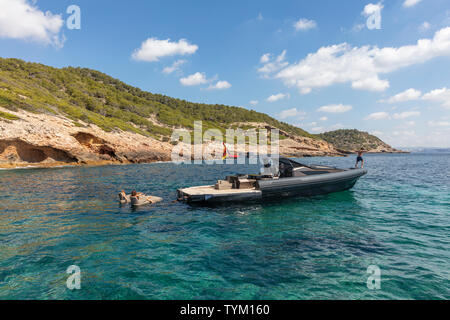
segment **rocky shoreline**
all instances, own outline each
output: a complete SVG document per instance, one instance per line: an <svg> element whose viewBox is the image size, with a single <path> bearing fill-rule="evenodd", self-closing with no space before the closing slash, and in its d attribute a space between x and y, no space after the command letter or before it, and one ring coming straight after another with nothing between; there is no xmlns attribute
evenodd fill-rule
<svg viewBox="0 0 450 320"><path fill-rule="evenodd" d="M365 150L364 154L408 154L412 153L408 151L396 150L398 149L388 148L390 149L377 150L377 149L366 151ZM358 150L351 151L347 151L338 149L337 150L347 156L350 155L357 154Z"/></svg>
<svg viewBox="0 0 450 320"><path fill-rule="evenodd" d="M66 117L44 114L31 113L23 110L14 112L0 107L0 111L7 112L19 118L15 120L0 119L0 168L49 167L65 166L125 164L140 163L149 163L163 161L171 161L172 150L175 146L168 142L163 142L150 137L131 132L118 130L107 132L94 125L72 121ZM285 139L280 140L280 154L284 156L297 157L328 156L346 156L325 141L285 134ZM242 153L246 152L245 146L238 146L235 152ZM266 124L260 126L271 130ZM203 145L204 148L209 146Z"/></svg>

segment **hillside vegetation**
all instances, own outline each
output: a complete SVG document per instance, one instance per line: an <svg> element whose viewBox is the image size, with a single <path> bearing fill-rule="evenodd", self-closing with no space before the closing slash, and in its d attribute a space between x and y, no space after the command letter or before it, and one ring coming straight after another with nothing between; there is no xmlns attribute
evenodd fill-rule
<svg viewBox="0 0 450 320"><path fill-rule="evenodd" d="M118 129L133 132L163 140L170 136L173 129L181 127L189 129L193 129L193 122L201 119L205 130L209 128L217 128L223 130L233 127L233 123L242 122L266 123L290 134L318 139L300 128L279 121L265 114L237 107L194 103L157 94L149 93L128 85L98 71L82 68L76 68L70 67L59 69L35 63L29 63L16 59L6 59L0 58L0 106L13 111L21 109L35 113L43 113L57 115L63 115L74 121L75 125L82 126L86 123L94 124L108 132ZM4 113L0 117L8 119L12 116Z"/></svg>
<svg viewBox="0 0 450 320"><path fill-rule="evenodd" d="M318 135L319 138L324 140L330 143L335 146L339 150L345 152L355 152L362 148L366 151L371 152L395 152L397 151L377 137L370 134L369 133L356 130L344 129L340 130L323 133Z"/></svg>

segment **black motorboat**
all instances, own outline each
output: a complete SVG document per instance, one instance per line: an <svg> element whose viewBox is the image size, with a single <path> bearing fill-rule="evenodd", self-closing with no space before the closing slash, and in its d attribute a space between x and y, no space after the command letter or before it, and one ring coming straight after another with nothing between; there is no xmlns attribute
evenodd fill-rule
<svg viewBox="0 0 450 320"><path fill-rule="evenodd" d="M367 174L367 170L361 169L340 169L332 167L317 165L305 165L287 158L280 158L276 170L272 170L273 174L249 175L238 175L226 177L226 180L219 180L216 185L210 186L203 186L187 188L178 190L178 200L190 203L217 203L247 201L255 201L273 198L307 196L311 196L343 191L351 189L361 177ZM266 164L266 169L271 166Z"/></svg>

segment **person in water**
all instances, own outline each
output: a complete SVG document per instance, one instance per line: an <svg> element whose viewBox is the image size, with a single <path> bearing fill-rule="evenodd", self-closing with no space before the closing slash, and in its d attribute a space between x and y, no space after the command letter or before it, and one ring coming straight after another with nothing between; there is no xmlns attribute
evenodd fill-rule
<svg viewBox="0 0 450 320"><path fill-rule="evenodd" d="M134 189L131 193L132 198L133 197L137 197L139 199L140 196L145 196L142 192L138 192L135 190Z"/></svg>
<svg viewBox="0 0 450 320"><path fill-rule="evenodd" d="M136 190L133 190L131 193L131 198L134 198L140 201L142 196L142 200L146 201L151 204L161 201L163 199L159 200L158 201L158 197L155 197L147 196L143 193L139 192L136 192Z"/></svg>
<svg viewBox="0 0 450 320"><path fill-rule="evenodd" d="M124 190L122 190L119 194L119 199L121 203L127 203L131 200L130 199L126 194Z"/></svg>
<svg viewBox="0 0 450 320"><path fill-rule="evenodd" d="M135 197L135 198L139 199L139 195L140 196L143 194L141 193L136 192L136 190L133 190L131 193L131 197Z"/></svg>
<svg viewBox="0 0 450 320"><path fill-rule="evenodd" d="M364 161L363 156L364 150L362 147L358 152L358 156L356 162L355 168L357 168L359 163L360 161L361 163L361 168L364 168Z"/></svg>

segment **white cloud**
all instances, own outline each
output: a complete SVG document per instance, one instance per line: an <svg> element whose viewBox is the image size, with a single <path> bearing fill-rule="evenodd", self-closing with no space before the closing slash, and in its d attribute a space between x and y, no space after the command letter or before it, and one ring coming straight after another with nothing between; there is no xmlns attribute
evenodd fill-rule
<svg viewBox="0 0 450 320"><path fill-rule="evenodd" d="M354 32L358 32L362 30L366 27L366 24L364 23L360 24L356 24L352 27L351 31Z"/></svg>
<svg viewBox="0 0 450 320"><path fill-rule="evenodd" d="M321 133L326 132L333 131L345 128L345 127L343 124L339 123L329 126L323 126L317 125L316 121L311 123L306 126L311 127L310 131L314 133Z"/></svg>
<svg viewBox="0 0 450 320"><path fill-rule="evenodd" d="M446 127L450 126L450 122L448 121L429 121L428 124L430 127Z"/></svg>
<svg viewBox="0 0 450 320"><path fill-rule="evenodd" d="M321 112L332 113L344 113L349 111L353 109L353 107L349 105L337 104L339 105L329 105L320 107L317 111Z"/></svg>
<svg viewBox="0 0 450 320"><path fill-rule="evenodd" d="M288 65L288 62L285 61L286 52L288 51L284 50L283 52L272 61L272 56L269 54L265 54L261 57L260 62L264 64L263 66L258 69L258 72L262 73L264 77L268 77L269 74L276 72L280 70Z"/></svg>
<svg viewBox="0 0 450 320"><path fill-rule="evenodd" d="M395 128L402 129L410 129L416 125L416 122L414 121L405 121L403 122L395 127Z"/></svg>
<svg viewBox="0 0 450 320"><path fill-rule="evenodd" d="M422 114L418 111L405 111L407 112L397 113L393 114L392 117L394 119L401 120L406 119L412 117L419 116ZM380 120L391 119L391 116L386 112L377 112L371 114L364 119L365 120ZM405 123L405 126L413 126L415 125L415 121L409 121Z"/></svg>
<svg viewBox="0 0 450 320"><path fill-rule="evenodd" d="M446 127L441 127L436 130L428 130L426 135L422 133L417 134L413 131L408 130L402 131L396 131L389 133L383 134L383 140L392 145L401 149L401 147L439 147L446 148L450 147L450 141L448 137L450 133L450 128Z"/></svg>
<svg viewBox="0 0 450 320"><path fill-rule="evenodd" d="M156 38L149 38L143 42L140 48L135 50L132 56L133 59L139 61L153 62L157 61L161 58L169 56L182 55L187 55L194 54L198 49L198 45L190 44L186 39L182 39L176 42L173 42L168 39L164 40L160 40Z"/></svg>
<svg viewBox="0 0 450 320"><path fill-rule="evenodd" d="M450 108L450 89L445 88L437 89L433 90L427 93L422 96L421 91L412 88L398 94L392 97L387 100L388 103L395 103L409 101L418 100L420 99L428 101L432 101L440 103L446 108ZM381 100L380 102L386 102Z"/></svg>
<svg viewBox="0 0 450 320"><path fill-rule="evenodd" d="M393 134L395 136L415 136L415 131L411 130L409 131L394 131Z"/></svg>
<svg viewBox="0 0 450 320"><path fill-rule="evenodd" d="M223 90L231 88L233 86L227 81L217 81L216 84L208 86L208 90Z"/></svg>
<svg viewBox="0 0 450 320"><path fill-rule="evenodd" d="M34 0L31 4L26 0L0 0L0 38L9 38L33 41L47 45L49 44L58 47L62 47L65 39L64 36L60 36L60 32L63 26L64 22L61 15L55 15L48 11L44 13L36 6Z"/></svg>
<svg viewBox="0 0 450 320"><path fill-rule="evenodd" d="M260 102L256 100L253 100L249 102L250 104L250 105L254 106L258 104Z"/></svg>
<svg viewBox="0 0 450 320"><path fill-rule="evenodd" d="M337 130L345 128L345 126L343 124L339 123L336 124L331 126L329 129L331 131Z"/></svg>
<svg viewBox="0 0 450 320"><path fill-rule="evenodd" d="M308 94L313 90L310 88L301 88L300 91L300 93L306 95L304 94Z"/></svg>
<svg viewBox="0 0 450 320"><path fill-rule="evenodd" d="M196 72L198 73L196 73L180 79L180 83L184 86L194 86L204 84L208 82L204 73Z"/></svg>
<svg viewBox="0 0 450 320"><path fill-rule="evenodd" d="M272 95L268 98L267 99L268 102L275 102L286 98L290 98L290 95L288 94L278 93L280 94Z"/></svg>
<svg viewBox="0 0 450 320"><path fill-rule="evenodd" d="M424 32L425 31L426 31L431 28L431 24L428 22L426 21L424 22L420 25L419 30Z"/></svg>
<svg viewBox="0 0 450 320"><path fill-rule="evenodd" d="M402 102L411 101L419 99L422 93L421 92L421 91L412 88L395 95L388 99L388 103L395 103Z"/></svg>
<svg viewBox="0 0 450 320"><path fill-rule="evenodd" d="M197 72L195 73L190 75L186 77L180 79L180 83L184 86L196 86L206 84L211 84L206 88L203 89L210 90L225 90L231 88L232 86L228 81L218 80L218 76L217 75L212 78L208 79L207 78L205 73L201 72ZM214 85L212 82L215 81Z"/></svg>
<svg viewBox="0 0 450 320"><path fill-rule="evenodd" d="M264 64L270 61L271 55L269 53L265 53L267 54L262 55L260 59L260 63L263 63Z"/></svg>
<svg viewBox="0 0 450 320"><path fill-rule="evenodd" d="M421 2L423 0L405 0L403 4L403 7L408 8L412 7Z"/></svg>
<svg viewBox="0 0 450 320"><path fill-rule="evenodd" d="M423 96L422 99L425 100L437 102L441 103L445 108L450 108L450 90L445 87L441 89L439 89L433 90Z"/></svg>
<svg viewBox="0 0 450 320"><path fill-rule="evenodd" d="M179 67L187 62L186 60L176 60L171 66L167 67L164 68L162 72L166 74L170 74L176 71L180 70L180 68Z"/></svg>
<svg viewBox="0 0 450 320"><path fill-rule="evenodd" d="M323 121L328 121L328 117L322 117L318 120Z"/></svg>
<svg viewBox="0 0 450 320"><path fill-rule="evenodd" d="M325 132L325 128L323 127L313 127L311 130L312 132L317 133L321 133Z"/></svg>
<svg viewBox="0 0 450 320"><path fill-rule="evenodd" d="M351 83L353 88L374 91L383 91L389 87L388 80L380 79L380 75L389 73L408 66L423 63L439 56L450 56L450 26L436 32L433 39L421 39L414 45L405 46L396 48L392 47L379 48L374 46L353 47L345 43L320 48L317 52L308 54L306 58L296 63L284 67L275 74L278 68L266 68L260 71L265 73L267 78L271 72L275 78L282 80L289 87L295 86L303 93L308 93L314 88L320 88L342 83Z"/></svg>
<svg viewBox="0 0 450 320"><path fill-rule="evenodd" d="M313 20L310 20L303 18L294 23L294 27L296 30L297 31L305 31L316 28L317 27L317 23Z"/></svg>
<svg viewBox="0 0 450 320"><path fill-rule="evenodd" d="M365 120L380 120L387 119L389 118L389 114L386 112L375 112L377 113L373 113L366 117Z"/></svg>
<svg viewBox="0 0 450 320"><path fill-rule="evenodd" d="M373 77L365 78L366 79L355 80L352 84L352 88L360 90L376 91L377 92L386 90L390 86L388 81L386 80L380 80L377 75Z"/></svg>
<svg viewBox="0 0 450 320"><path fill-rule="evenodd" d="M292 118L303 119L306 114L304 111L298 110L296 109L298 108L294 108L286 110L285 110L279 113L278 116L280 119L284 120L290 118Z"/></svg>
<svg viewBox="0 0 450 320"><path fill-rule="evenodd" d="M417 116L420 116L421 113L418 111L408 111L400 113L395 113L393 116L394 119L404 119Z"/></svg>

